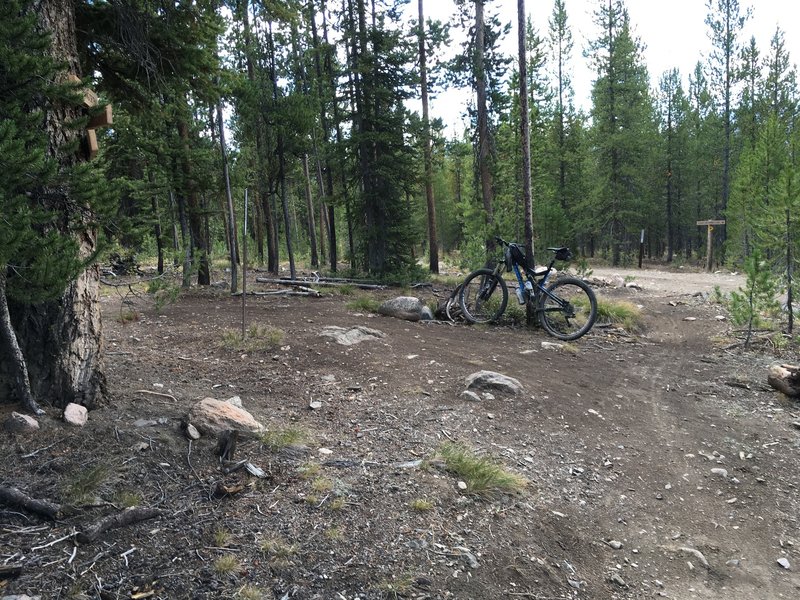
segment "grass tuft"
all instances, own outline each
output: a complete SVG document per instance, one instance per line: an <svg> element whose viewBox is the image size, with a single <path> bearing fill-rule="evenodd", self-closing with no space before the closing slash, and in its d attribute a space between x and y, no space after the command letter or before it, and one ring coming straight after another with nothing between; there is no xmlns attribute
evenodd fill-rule
<svg viewBox="0 0 800 600"><path fill-rule="evenodd" d="M242 352L249 352L270 351L275 349L280 346L284 338L284 332L279 329L267 326L262 326L254 324L249 327L243 339L240 330L234 330L228 329L223 332L221 344L223 348L233 351Z"/></svg>
<svg viewBox="0 0 800 600"><path fill-rule="evenodd" d="M412 510L419 512L426 512L431 510L435 507L433 503L425 499L418 498L411 501L409 505Z"/></svg>
<svg viewBox="0 0 800 600"><path fill-rule="evenodd" d="M261 541L260 548L261 552L267 557L271 565L277 567L285 567L291 565L291 559L298 551L298 546L295 544L290 544L279 538L269 538Z"/></svg>
<svg viewBox="0 0 800 600"><path fill-rule="evenodd" d="M598 297L597 302L598 322L603 323L609 323L631 332L636 332L640 331L643 325L641 311L636 305L626 301L616 301Z"/></svg>
<svg viewBox="0 0 800 600"><path fill-rule="evenodd" d="M277 452L288 447L306 444L310 439L309 434L303 429L291 427L264 432L261 437L261 441L271 452Z"/></svg>
<svg viewBox="0 0 800 600"><path fill-rule="evenodd" d="M455 475L465 482L467 493L486 496L501 492L514 493L521 491L525 486L527 482L523 477L506 469L489 457L479 456L469 449L459 444L447 443L440 448L439 453L444 461L446 470Z"/></svg>
<svg viewBox="0 0 800 600"><path fill-rule="evenodd" d="M377 313L381 303L377 300L367 295L359 295L351 301L347 303L347 308L354 311L374 313Z"/></svg>
<svg viewBox="0 0 800 600"><path fill-rule="evenodd" d="M239 590L236 597L245 600L264 600L266 597L265 593L260 588L253 586L246 585Z"/></svg>
<svg viewBox="0 0 800 600"><path fill-rule="evenodd" d="M212 539L215 546L219 548L227 546L231 539L231 535L228 531L221 527L216 527L212 533Z"/></svg>
<svg viewBox="0 0 800 600"><path fill-rule="evenodd" d="M109 468L105 465L97 465L85 471L79 471L78 475L67 484L65 491L65 496L67 501L72 504L81 504L92 500L102 486L107 480L110 474Z"/></svg>
<svg viewBox="0 0 800 600"><path fill-rule="evenodd" d="M225 554L214 561L214 571L220 575L237 573L241 571L242 567L239 560L236 556L229 554Z"/></svg>

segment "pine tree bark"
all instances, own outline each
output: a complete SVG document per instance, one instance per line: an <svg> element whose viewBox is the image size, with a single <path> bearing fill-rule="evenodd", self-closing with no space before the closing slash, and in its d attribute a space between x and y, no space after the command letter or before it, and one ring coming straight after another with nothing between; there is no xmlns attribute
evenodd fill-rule
<svg viewBox="0 0 800 600"><path fill-rule="evenodd" d="M533 266L534 253L533 242L533 221L531 179L530 137L530 119L528 95L527 67L525 1L518 0L518 38L520 118L520 132L522 147L522 175L525 230L525 238L526 258L529 266Z"/></svg>
<svg viewBox="0 0 800 600"><path fill-rule="evenodd" d="M485 71L485 31L484 0L475 0L476 15L475 28L475 83L477 99L478 123L478 166L480 178L481 195L484 207L487 229L491 229L494 221L493 214L493 190L492 177L489 164L490 158L490 147L487 100L487 85ZM486 247L489 254L493 252L495 244L491 231L487 231Z"/></svg>
<svg viewBox="0 0 800 600"><path fill-rule="evenodd" d="M8 315L28 371L32 397L39 402L61 407L73 401L92 409L102 403L105 391L105 380L102 357L103 343L99 297L99 271L95 266L88 268L74 280L57 300L34 305L8 304ZM76 38L74 4L71 0L41 0L35 7L39 26L50 35L52 56L65 67L59 78L63 81L69 74L80 75ZM56 159L63 171L86 159L74 150L84 132L70 125L81 116L79 107L63 105L48 108L45 113L44 126L48 135L48 154ZM46 208L65 215L76 210L67 186L35 190L33 201ZM85 226L78 234L68 230L63 219L64 235L76 235L81 256L88 259L96 249L97 231L85 222Z"/></svg>

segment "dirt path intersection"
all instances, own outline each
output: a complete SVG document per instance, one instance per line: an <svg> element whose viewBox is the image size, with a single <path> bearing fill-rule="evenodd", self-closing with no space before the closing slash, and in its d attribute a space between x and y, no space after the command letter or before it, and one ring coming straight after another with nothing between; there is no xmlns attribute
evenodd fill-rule
<svg viewBox="0 0 800 600"><path fill-rule="evenodd" d="M729 323L717 319L722 309L696 293L741 283L734 275L639 273L627 278L641 288L599 289L598 294L627 299L643 307L645 329L632 335L600 327L572 347L553 351L541 330L407 322L349 309L353 297L333 294L320 298L259 298L249 301L250 321L284 332L275 350L231 351L221 346L225 331L238 328L241 302L220 292L192 292L159 312L137 299L137 321L119 323L119 299L107 298L105 315L112 404L93 412L83 430L66 429L56 418L42 420L43 434L4 438L2 483L26 489L32 496L63 499L80 474L101 465L106 476L79 509L52 524L7 508L1 514L0 562L24 564L23 575L0 584L0 595L25 593L44 598L277 598L281 599L460 598L562 598L789 599L800 595L800 429L800 407L765 386L766 365L781 359L722 350ZM220 471L213 438L187 442L180 421L198 398L235 396L272 432L303 431L303 442L278 449L251 439L240 442L238 454L267 471L267 479ZM520 494L481 498L462 493L455 478L438 466L436 453L448 441L494 457L529 482ZM70 533L121 507L122 497L162 510L161 518L114 530L93 544L76 544ZM467 376L484 368L517 378L525 390L517 396L495 394L475 402L460 397ZM345 347L319 334L325 326L364 326L381 331L385 337ZM242 490L218 499L211 491L219 483ZM219 563L227 555L234 563L229 570ZM392 289L379 294L382 299L400 295Z"/></svg>

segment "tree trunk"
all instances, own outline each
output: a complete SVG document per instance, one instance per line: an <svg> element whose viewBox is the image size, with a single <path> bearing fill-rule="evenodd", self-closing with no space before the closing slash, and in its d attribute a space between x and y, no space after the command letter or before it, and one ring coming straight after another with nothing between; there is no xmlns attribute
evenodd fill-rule
<svg viewBox="0 0 800 600"><path fill-rule="evenodd" d="M102 358L103 343L99 299L99 272L96 266L87 268L68 286L59 299L35 305L9 304L8 313L21 353L25 358L33 398L40 402L62 407L71 402L80 403L91 409L102 403L106 384ZM71 0L41 0L36 9L39 26L50 35L52 57L66 68L59 78L80 74L76 43L74 4ZM70 124L81 117L79 107L60 106L46 110L44 121L49 140L47 153L56 159L62 170L70 168L85 159L74 150L83 132ZM32 201L57 212L84 210L75 206L68 187L60 186L56 188L37 190ZM84 221L85 227L79 232L63 231L64 235L76 235L81 256L88 259L96 250L97 231ZM5 305L5 289L2 294Z"/></svg>
<svg viewBox="0 0 800 600"><path fill-rule="evenodd" d="M197 268L197 281L199 285L210 285L210 270L208 252L208 241L204 232L202 213L197 185L193 175L192 163L190 155L189 135L189 126L185 120L181 119L176 124L182 147L181 166L185 182L185 191L188 204L188 221L191 233L191 241L193 245L192 256L195 260L193 266Z"/></svg>
<svg viewBox="0 0 800 600"><path fill-rule="evenodd" d="M319 267L319 259L317 251L316 222L315 224L315 209L312 196L310 175L308 163L308 154L304 153L302 157L302 163L304 179L304 185L307 209L307 224L309 237L311 266L317 268Z"/></svg>
<svg viewBox="0 0 800 600"><path fill-rule="evenodd" d="M487 101L487 87L485 73L485 39L484 0L476 0L475 50L476 54L475 67L475 83L477 99L478 123L478 166L480 178L481 195L485 212L484 216L487 228L486 250L490 254L494 251L495 243L490 229L494 221L493 217L492 178L489 162L490 158L490 148Z"/></svg>
<svg viewBox="0 0 800 600"><path fill-rule="evenodd" d="M6 272L3 267L0 271L0 343L3 354L9 357L8 364L17 398L28 411L39 415L44 412L35 401L32 394L26 361L19 346L15 331L11 322L6 293Z"/></svg>
<svg viewBox="0 0 800 600"><path fill-rule="evenodd" d="M231 277L230 293L236 293L238 289L238 249L236 229L236 220L231 188L224 132L224 125L221 101L217 103L216 109L219 132L219 139L224 180L226 192L228 218L227 221L227 227L229 242Z"/></svg>
<svg viewBox="0 0 800 600"><path fill-rule="evenodd" d="M527 71L525 0L518 0L518 42L519 64L520 130L522 149L522 175L525 230L525 243L527 264L532 268L534 259L533 236L533 220L531 182L530 135L530 118L528 96Z"/></svg>
<svg viewBox="0 0 800 600"><path fill-rule="evenodd" d="M432 180L432 160L427 73L426 46L424 15L424 0L418 0L419 25L419 54L423 119L424 168L425 188L428 218L429 268L432 273L439 274L439 262L435 204Z"/></svg>

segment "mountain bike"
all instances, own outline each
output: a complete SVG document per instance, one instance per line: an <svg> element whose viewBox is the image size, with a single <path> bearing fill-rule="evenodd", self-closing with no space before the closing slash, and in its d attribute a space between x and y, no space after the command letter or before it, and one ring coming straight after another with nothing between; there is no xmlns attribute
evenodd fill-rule
<svg viewBox="0 0 800 600"><path fill-rule="evenodd" d="M513 272L518 282L517 297L521 306L530 303L539 324L552 336L565 341L578 339L591 329L597 317L597 301L594 292L584 281L573 277L559 277L553 283L549 281L556 261L569 261L573 255L567 247L548 248L554 255L548 266L535 269L528 267L523 246L495 237L496 241L504 247L504 258L493 268L482 268L471 273L460 287L459 302L463 317L471 323L487 323L497 321L506 310L509 295L508 286L502 274L507 271Z"/></svg>

